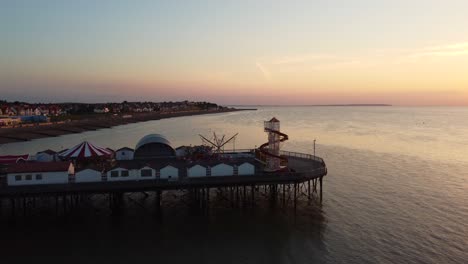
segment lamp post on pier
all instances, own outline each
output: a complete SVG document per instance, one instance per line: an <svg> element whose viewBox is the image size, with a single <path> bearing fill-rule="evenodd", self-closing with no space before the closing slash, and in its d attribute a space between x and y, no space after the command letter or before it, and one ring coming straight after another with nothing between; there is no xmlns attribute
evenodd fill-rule
<svg viewBox="0 0 468 264"><path fill-rule="evenodd" d="M316 155L316 139L314 139L313 142L314 146L313 144L314 153L313 151L314 154L314 158Z"/></svg>

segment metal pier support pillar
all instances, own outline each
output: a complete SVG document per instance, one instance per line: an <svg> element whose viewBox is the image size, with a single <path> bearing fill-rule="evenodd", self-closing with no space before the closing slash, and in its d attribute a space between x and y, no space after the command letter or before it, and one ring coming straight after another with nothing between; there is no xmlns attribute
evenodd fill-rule
<svg viewBox="0 0 468 264"><path fill-rule="evenodd" d="M246 205L246 187L244 184L243 189L243 200L242 198L243 202L243 207L247 206Z"/></svg>
<svg viewBox="0 0 468 264"><path fill-rule="evenodd" d="M294 211L296 211L297 205L297 183L294 183Z"/></svg>
<svg viewBox="0 0 468 264"><path fill-rule="evenodd" d="M205 203L205 188L202 187L200 190L200 192L199 207L202 209L204 209Z"/></svg>
<svg viewBox="0 0 468 264"><path fill-rule="evenodd" d="M231 208L232 207L234 207L234 187L229 187L230 193Z"/></svg>
<svg viewBox="0 0 468 264"><path fill-rule="evenodd" d="M207 188L206 193L206 212L210 211L209 210L210 198L210 188Z"/></svg>
<svg viewBox="0 0 468 264"><path fill-rule="evenodd" d="M161 212L161 198L162 192L161 190L157 190L156 192L155 205L156 209L156 213L159 215Z"/></svg>
<svg viewBox="0 0 468 264"><path fill-rule="evenodd" d="M251 185L251 198L252 208L255 204L255 185Z"/></svg>
<svg viewBox="0 0 468 264"><path fill-rule="evenodd" d="M322 196L323 198L322 193L322 189L323 191L322 184L322 178L324 177L320 177L320 203L322 203Z"/></svg>
<svg viewBox="0 0 468 264"><path fill-rule="evenodd" d="M285 207L286 203L286 184L282 184L282 199L283 207Z"/></svg>
<svg viewBox="0 0 468 264"><path fill-rule="evenodd" d="M274 184L270 185L270 199L271 205L276 206L278 197L278 188L277 184Z"/></svg>

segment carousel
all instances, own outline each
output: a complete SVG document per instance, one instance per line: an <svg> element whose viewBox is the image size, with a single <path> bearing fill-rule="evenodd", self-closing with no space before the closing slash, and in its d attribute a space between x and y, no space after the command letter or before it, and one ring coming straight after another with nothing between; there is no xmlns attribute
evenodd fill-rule
<svg viewBox="0 0 468 264"><path fill-rule="evenodd" d="M112 157L114 153L114 151L110 149L97 146L94 145L89 142L85 141L69 149L59 153L59 157L63 160L67 160L78 161L82 162L85 161L101 161L106 160Z"/></svg>

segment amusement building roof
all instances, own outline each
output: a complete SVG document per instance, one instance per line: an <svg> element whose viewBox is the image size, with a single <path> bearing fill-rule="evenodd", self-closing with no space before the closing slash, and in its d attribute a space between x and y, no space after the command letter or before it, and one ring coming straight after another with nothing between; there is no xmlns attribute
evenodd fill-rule
<svg viewBox="0 0 468 264"><path fill-rule="evenodd" d="M104 157L112 155L113 151L108 149L96 146L86 141L85 141L68 150L60 153L59 156L66 159L82 159L91 158Z"/></svg>
<svg viewBox="0 0 468 264"><path fill-rule="evenodd" d="M169 140L166 139L163 135L157 134L151 134L144 136L137 144L135 148L135 150L136 150L142 146L148 144L154 143L158 143L170 146L172 149L172 146Z"/></svg>

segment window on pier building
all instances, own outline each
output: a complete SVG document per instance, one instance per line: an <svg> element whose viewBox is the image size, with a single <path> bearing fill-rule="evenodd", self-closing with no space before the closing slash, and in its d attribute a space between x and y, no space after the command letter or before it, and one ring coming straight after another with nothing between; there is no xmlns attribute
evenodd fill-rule
<svg viewBox="0 0 468 264"><path fill-rule="evenodd" d="M15 181L21 181L22 180L22 176L20 175L16 175L15 177Z"/></svg>
<svg viewBox="0 0 468 264"><path fill-rule="evenodd" d="M25 178L27 180L32 180L32 175L26 175Z"/></svg>
<svg viewBox="0 0 468 264"><path fill-rule="evenodd" d="M144 169L142 170L141 171L141 177L151 177L152 175L152 170L150 169Z"/></svg>
<svg viewBox="0 0 468 264"><path fill-rule="evenodd" d="M117 171L111 171L111 177L118 177L119 176L119 172Z"/></svg>
<svg viewBox="0 0 468 264"><path fill-rule="evenodd" d="M125 170L126 171L121 171L121 176L124 177L128 177L129 176L129 172Z"/></svg>
<svg viewBox="0 0 468 264"><path fill-rule="evenodd" d="M35 179L38 180L42 180L42 174L36 174Z"/></svg>

